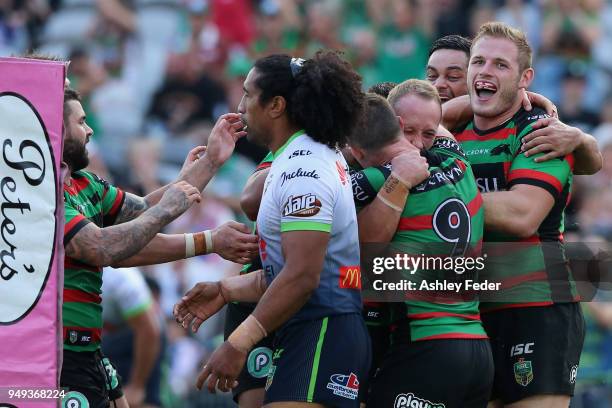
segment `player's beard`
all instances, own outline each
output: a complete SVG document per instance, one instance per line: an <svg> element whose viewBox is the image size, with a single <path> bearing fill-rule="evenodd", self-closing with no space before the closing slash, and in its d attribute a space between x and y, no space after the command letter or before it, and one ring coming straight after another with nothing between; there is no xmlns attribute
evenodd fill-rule
<svg viewBox="0 0 612 408"><path fill-rule="evenodd" d="M74 172L85 168L89 165L89 160L88 153L86 148L85 143L80 143L76 140L71 138L66 138L64 141L63 155L63 159L69 167L71 172Z"/></svg>

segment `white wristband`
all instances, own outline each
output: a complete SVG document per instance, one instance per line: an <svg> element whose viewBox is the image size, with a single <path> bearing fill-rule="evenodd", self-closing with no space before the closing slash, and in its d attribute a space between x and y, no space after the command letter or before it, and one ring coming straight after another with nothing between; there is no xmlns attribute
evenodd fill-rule
<svg viewBox="0 0 612 408"><path fill-rule="evenodd" d="M204 235L206 247L206 253L208 254L213 252L213 246L212 233L210 230L206 230L205 232L204 230Z"/></svg>
<svg viewBox="0 0 612 408"><path fill-rule="evenodd" d="M382 201L383 203L391 208L396 211L401 213L402 211L403 213L403 209L395 205L388 200L381 196L382 195L377 195L378 199Z"/></svg>
<svg viewBox="0 0 612 408"><path fill-rule="evenodd" d="M185 241L185 258L195 257L195 242L194 237L192 233L186 233L185 235L184 233Z"/></svg>

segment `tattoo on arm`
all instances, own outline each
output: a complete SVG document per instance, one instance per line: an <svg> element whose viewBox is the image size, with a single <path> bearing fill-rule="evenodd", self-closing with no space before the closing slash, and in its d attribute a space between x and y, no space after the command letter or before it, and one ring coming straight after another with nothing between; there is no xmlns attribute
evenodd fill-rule
<svg viewBox="0 0 612 408"><path fill-rule="evenodd" d="M383 187L386 193L389 194L393 193L396 188L397 188L399 184L399 180L395 177L391 175L387 179L384 184Z"/></svg>
<svg viewBox="0 0 612 408"><path fill-rule="evenodd" d="M149 208L149 204L147 203L146 199L130 193L126 193L124 202L115 222L115 224L118 224L133 220L140 215Z"/></svg>
<svg viewBox="0 0 612 408"><path fill-rule="evenodd" d="M134 255L147 245L163 226L170 222L173 218L168 212L156 206L146 211L138 219L121 224L99 229L94 223L87 224L71 239L65 249L66 255L72 258L91 265L100 266L110 265L130 257Z"/></svg>

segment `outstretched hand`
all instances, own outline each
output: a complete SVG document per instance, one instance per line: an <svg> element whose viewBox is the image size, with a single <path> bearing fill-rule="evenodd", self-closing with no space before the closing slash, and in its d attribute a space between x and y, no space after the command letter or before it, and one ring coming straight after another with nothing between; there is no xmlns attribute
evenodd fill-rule
<svg viewBox="0 0 612 408"><path fill-rule="evenodd" d="M200 282L185 294L179 302L174 306L173 313L177 321L185 328L190 328L194 333L198 330L202 323L219 311L227 302L223 296L221 289L221 284L218 282Z"/></svg>
<svg viewBox="0 0 612 408"><path fill-rule="evenodd" d="M204 154L207 148L206 146L197 146L190 150L184 162L179 174L179 180L184 180L189 173L194 164L200 159L200 155Z"/></svg>
<svg viewBox="0 0 612 408"><path fill-rule="evenodd" d="M219 167L229 159L233 152L237 140L248 133L242 129L245 127L241 120L241 115L237 113L228 113L221 116L217 121L210 134L206 151L206 155L214 166Z"/></svg>

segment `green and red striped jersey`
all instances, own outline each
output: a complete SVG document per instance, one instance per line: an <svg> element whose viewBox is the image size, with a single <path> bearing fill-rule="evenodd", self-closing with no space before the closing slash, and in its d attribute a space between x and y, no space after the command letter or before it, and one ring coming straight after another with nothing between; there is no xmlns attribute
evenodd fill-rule
<svg viewBox="0 0 612 408"><path fill-rule="evenodd" d="M93 351L99 348L103 323L101 302L102 268L97 266L93 266L66 255L64 269L64 284L62 314L63 322L64 349L75 351ZM64 246L68 244L78 231L91 221L101 228L113 225L122 206L125 197L123 191L113 186L91 173L84 171L79 171L72 174L72 181L70 186L64 184L65 215Z"/></svg>
<svg viewBox="0 0 612 408"><path fill-rule="evenodd" d="M514 307L544 306L559 301L578 301L576 289L568 264L563 245L564 213L569 200L572 181L573 155L540 163L535 162L534 158L543 154L527 157L521 151L522 138L533 131L532 125L538 120L549 116L542 110L535 107L530 113L521 108L514 116L504 123L492 129L484 131L477 129L472 121L454 134L471 164L480 191L484 193L509 190L515 185L524 184L540 187L549 192L555 201L554 206L539 227L535 235L527 239L523 239L491 231L485 231L484 239L488 260L484 275L488 278L502 283L501 291L496 294L492 302L481 303L481 310L486 311Z"/></svg>
<svg viewBox="0 0 612 408"><path fill-rule="evenodd" d="M428 160L430 177L411 189L400 219L396 232L391 241L412 255L425 255L442 257L470 255L477 256L481 244L484 225L484 211L481 197L468 162L456 141L446 138L437 138L431 150L420 153ZM400 336L394 336L395 341L402 341L404 334L412 341L452 338L488 338L480 321L478 301L473 298L463 301L455 299L434 301L409 299L400 307L393 305L392 328L396 327ZM367 168L352 174L354 198L358 209L372 202L392 170L391 163L381 166ZM418 279L435 280L449 278L449 271L442 276L439 271L424 270ZM446 253L427 253L429 247L431 251L446 251Z"/></svg>

